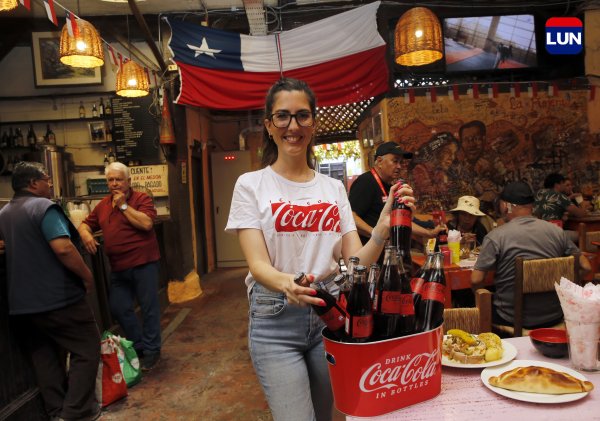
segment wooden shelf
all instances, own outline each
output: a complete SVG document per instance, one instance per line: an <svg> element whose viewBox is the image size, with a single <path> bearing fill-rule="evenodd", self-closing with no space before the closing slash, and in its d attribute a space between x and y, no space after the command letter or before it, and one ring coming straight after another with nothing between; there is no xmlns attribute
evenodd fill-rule
<svg viewBox="0 0 600 421"><path fill-rule="evenodd" d="M50 124L54 123L77 122L85 122L104 121L112 119L112 114L104 117L97 117L75 118L53 119L32 120L14 121L0 121L0 126L16 125L23 124Z"/></svg>

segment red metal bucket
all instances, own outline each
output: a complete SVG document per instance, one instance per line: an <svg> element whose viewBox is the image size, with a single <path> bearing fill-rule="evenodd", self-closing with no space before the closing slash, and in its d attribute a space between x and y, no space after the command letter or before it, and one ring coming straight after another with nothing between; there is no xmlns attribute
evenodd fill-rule
<svg viewBox="0 0 600 421"><path fill-rule="evenodd" d="M336 408L347 415L362 417L378 416L430 399L438 395L441 390L441 345L443 334L442 325L434 330L404 337L369 343L342 343L332 338L327 330L323 331L324 344L334 396Z"/></svg>

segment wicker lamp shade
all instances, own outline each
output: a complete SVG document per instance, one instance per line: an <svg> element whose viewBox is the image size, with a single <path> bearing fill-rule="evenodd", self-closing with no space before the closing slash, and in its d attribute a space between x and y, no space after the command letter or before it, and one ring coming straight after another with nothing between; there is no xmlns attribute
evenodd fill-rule
<svg viewBox="0 0 600 421"><path fill-rule="evenodd" d="M116 94L125 97L141 97L149 94L149 80L143 68L133 61L129 60L123 64L117 74L116 87Z"/></svg>
<svg viewBox="0 0 600 421"><path fill-rule="evenodd" d="M73 67L88 68L98 67L104 65L104 54L102 40L94 26L90 23L82 19L77 19L78 35L73 37L69 36L66 23L63 27L60 40L60 60L63 64L68 65Z"/></svg>
<svg viewBox="0 0 600 421"><path fill-rule="evenodd" d="M419 66L429 64L443 58L443 43L441 25L436 15L429 9L422 7L415 7L404 13L400 18L395 29L395 59L396 63L406 66Z"/></svg>
<svg viewBox="0 0 600 421"><path fill-rule="evenodd" d="M0 0L0 11L9 11L15 9L18 5L18 0Z"/></svg>

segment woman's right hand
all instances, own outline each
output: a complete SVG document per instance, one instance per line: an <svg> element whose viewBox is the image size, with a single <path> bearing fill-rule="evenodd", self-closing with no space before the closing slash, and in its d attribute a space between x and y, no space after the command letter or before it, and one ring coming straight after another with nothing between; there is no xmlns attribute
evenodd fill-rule
<svg viewBox="0 0 600 421"><path fill-rule="evenodd" d="M309 304L314 305L324 306L325 302L321 299L314 297L317 293L315 289L308 287L315 279L314 275L306 274L302 278L296 279L297 275L290 275L283 287L283 291L286 295L288 303L298 306L305 306Z"/></svg>

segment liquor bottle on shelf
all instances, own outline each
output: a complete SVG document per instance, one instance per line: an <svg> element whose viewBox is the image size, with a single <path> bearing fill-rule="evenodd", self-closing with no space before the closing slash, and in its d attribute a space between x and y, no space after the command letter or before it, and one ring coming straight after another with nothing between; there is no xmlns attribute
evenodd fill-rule
<svg viewBox="0 0 600 421"><path fill-rule="evenodd" d="M112 126L110 122L107 122L106 125L106 129L105 133L106 135L106 140L107 142L111 142L112 140Z"/></svg>
<svg viewBox="0 0 600 421"><path fill-rule="evenodd" d="M361 264L354 267L353 276L353 284L349 295L346 309L345 332L348 342L353 342L360 343L369 341L373 333L373 316L366 278L367 268Z"/></svg>
<svg viewBox="0 0 600 421"><path fill-rule="evenodd" d="M15 142L14 142L16 147L25 146L26 146L24 140L23 134L20 128L17 128L16 131L15 138Z"/></svg>
<svg viewBox="0 0 600 421"><path fill-rule="evenodd" d="M105 107L104 102L102 97L100 98L99 109L99 115L100 117L104 117L105 115Z"/></svg>
<svg viewBox="0 0 600 421"><path fill-rule="evenodd" d="M103 163L104 167L107 167L108 166L110 162L109 161L108 156L105 152L104 156L104 160Z"/></svg>
<svg viewBox="0 0 600 421"><path fill-rule="evenodd" d="M98 111L95 103L94 102L92 109L92 117L98 117Z"/></svg>
<svg viewBox="0 0 600 421"><path fill-rule="evenodd" d="M5 130L2 134L2 135L0 138L0 148L2 148L3 149L8 147L8 142L9 136Z"/></svg>
<svg viewBox="0 0 600 421"><path fill-rule="evenodd" d="M56 137L54 133L50 127L50 124L47 124L47 129L46 133L44 137L44 141L49 144L56 144Z"/></svg>
<svg viewBox="0 0 600 421"><path fill-rule="evenodd" d="M80 101L79 109L78 110L79 114L79 118L85 118L86 116L86 111L82 101Z"/></svg>
<svg viewBox="0 0 600 421"><path fill-rule="evenodd" d="M112 113L111 99L109 98L108 97L105 107L105 114L107 115L111 115Z"/></svg>
<svg viewBox="0 0 600 421"><path fill-rule="evenodd" d="M425 332L436 328L442 323L445 298L445 293L446 283L443 268L443 254L437 250L434 254L434 259L432 265L421 289L421 299L416 309L416 325L415 327L417 332Z"/></svg>
<svg viewBox="0 0 600 421"><path fill-rule="evenodd" d="M35 146L37 142L37 138L32 124L30 124L29 129L27 135L27 142L29 146Z"/></svg>
<svg viewBox="0 0 600 421"><path fill-rule="evenodd" d="M109 147L108 158L109 163L112 163L117 161L116 156L111 147L110 149Z"/></svg>

